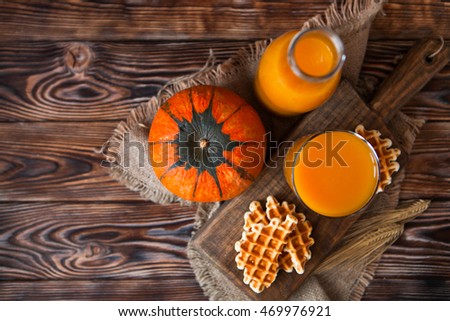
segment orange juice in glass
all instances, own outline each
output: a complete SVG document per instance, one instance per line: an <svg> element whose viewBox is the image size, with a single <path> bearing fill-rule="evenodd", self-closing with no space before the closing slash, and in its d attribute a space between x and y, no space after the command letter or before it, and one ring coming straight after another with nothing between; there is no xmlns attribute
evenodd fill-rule
<svg viewBox="0 0 450 321"><path fill-rule="evenodd" d="M328 29L321 28L298 32L294 31L287 32L276 39L269 45L260 60L254 83L255 91L260 101L269 109L279 115L289 116L307 112L323 104L334 92L339 82L342 68L345 59L343 43L337 34Z"/></svg>
<svg viewBox="0 0 450 321"><path fill-rule="evenodd" d="M286 154L284 172L285 178L292 189L306 207L319 214L331 217L341 217L356 213L367 205L376 193L379 180L379 161L376 153L372 146L362 137L354 132L344 131L330 131L304 137L296 141Z"/></svg>

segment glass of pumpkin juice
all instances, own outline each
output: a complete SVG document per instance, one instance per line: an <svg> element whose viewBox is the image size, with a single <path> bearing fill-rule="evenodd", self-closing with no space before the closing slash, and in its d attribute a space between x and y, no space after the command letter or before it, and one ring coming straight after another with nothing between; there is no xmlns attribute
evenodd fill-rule
<svg viewBox="0 0 450 321"><path fill-rule="evenodd" d="M348 131L329 131L303 137L296 141L286 154L284 168L285 179L301 201L306 207L319 214L331 217L340 217L350 215L357 212L365 207L376 193L379 180L379 161L375 151L368 141L356 133Z"/></svg>

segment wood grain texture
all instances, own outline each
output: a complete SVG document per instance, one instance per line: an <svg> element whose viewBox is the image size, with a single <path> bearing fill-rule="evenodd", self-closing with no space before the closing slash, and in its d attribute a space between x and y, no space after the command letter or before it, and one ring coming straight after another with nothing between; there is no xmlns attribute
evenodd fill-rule
<svg viewBox="0 0 450 321"><path fill-rule="evenodd" d="M390 1L384 4L383 9L386 15L382 17L378 17L373 24L370 33L371 39L419 39L433 35L441 35L446 38L450 36L448 32L450 29L450 5L447 1L431 1L422 2L420 1Z"/></svg>
<svg viewBox="0 0 450 321"><path fill-rule="evenodd" d="M3 203L0 209L0 280L48 280L97 279L153 279L155 283L159 279L193 279L193 273L188 262L185 249L193 228L195 209L191 207L183 207L176 205L163 206L146 202L132 203L54 203L39 202L35 203Z"/></svg>
<svg viewBox="0 0 450 321"><path fill-rule="evenodd" d="M95 149L101 147L111 134L117 123L88 122L84 123L68 123L54 122L52 123L0 123L0 201L12 201L16 200L29 201L68 200L88 200L92 201L107 200L119 201L124 200L140 200L139 194L132 192L111 178L106 168L102 167L103 156L95 153Z"/></svg>
<svg viewBox="0 0 450 321"><path fill-rule="evenodd" d="M416 139L415 144L406 168L406 176L402 186L400 198L405 199L413 199L422 198L426 199L441 198L449 198L450 192L450 122L429 122L424 125Z"/></svg>
<svg viewBox="0 0 450 321"><path fill-rule="evenodd" d="M428 210L412 221L406 224L404 233L397 242L384 253L378 265L374 279L366 290L363 299L372 300L450 300L450 294L450 219L448 213L450 202L446 201L433 201Z"/></svg>
<svg viewBox="0 0 450 321"><path fill-rule="evenodd" d="M450 298L450 285L448 273L441 278L437 279L432 278L403 280L387 279L381 279L377 276L371 283L367 289L367 292L362 299L368 301L391 301L403 301L407 300L422 301L448 301Z"/></svg>
<svg viewBox="0 0 450 321"><path fill-rule="evenodd" d="M198 71L205 63L212 48L218 63L236 53L239 48L251 43L247 41L219 41L197 42L188 41L184 42L147 42L115 43L66 42L0 43L0 121L44 121L49 120L74 121L119 120L126 118L131 109L146 101L160 89L171 78L180 76ZM415 41L369 41L361 76L360 86L367 94L365 98L369 101L374 90L391 72ZM402 108L408 115L433 120L450 121L450 65L448 65Z"/></svg>
<svg viewBox="0 0 450 321"><path fill-rule="evenodd" d="M95 41L112 40L184 39L188 37L192 39L256 39L276 36L290 29L301 26L303 22L315 15L322 13L332 1L306 1L296 0L287 2L246 0L242 1L223 0L219 2L163 1L156 1L148 5L137 1L104 3L90 1L76 2L51 2L44 5L39 1L21 1L0 3L0 40L86 40ZM384 7L385 16L377 18L371 30L371 38L376 39L418 39L433 33L446 34L450 28L450 8L448 3L439 1L406 3L402 1L389 1Z"/></svg>
<svg viewBox="0 0 450 321"><path fill-rule="evenodd" d="M186 278L174 275L169 278L129 279L125 280L106 280L102 279L82 280L26 281L6 281L0 282L0 300L78 300L82 301L89 300L114 300L121 301L125 300L136 301L157 301L162 300L173 301L190 300L188 301L201 300L207 300L197 282L192 278Z"/></svg>
<svg viewBox="0 0 450 321"><path fill-rule="evenodd" d="M4 43L0 47L0 121L57 120L76 121L117 120L126 118L130 110L147 101L170 79L198 71L206 62L212 49L218 62L230 56L247 43L242 41L227 42L217 41L215 42L148 42L108 43L72 42L51 43L47 42Z"/></svg>
<svg viewBox="0 0 450 321"><path fill-rule="evenodd" d="M136 1L126 2L100 3L91 1L64 3L49 3L44 6L34 2L1 3L0 8L0 34L2 39L41 40L59 40L72 39L95 40L122 40L173 39L181 40L186 38L197 39L223 38L228 39L244 39L265 37L269 34L276 35L293 26L293 20L299 26L310 17L320 13L328 6L331 1L308 1L304 3L297 1L282 3L274 1L238 1L227 0L219 2L189 1L154 1L150 5ZM27 23L17 24L24 21L25 16Z"/></svg>

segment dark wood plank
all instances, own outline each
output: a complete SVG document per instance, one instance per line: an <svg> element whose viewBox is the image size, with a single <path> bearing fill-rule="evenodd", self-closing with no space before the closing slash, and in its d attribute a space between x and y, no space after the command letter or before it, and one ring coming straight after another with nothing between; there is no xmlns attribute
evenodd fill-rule
<svg viewBox="0 0 450 321"><path fill-rule="evenodd" d="M239 1L223 0L219 2L197 1L162 1L155 5L137 2L128 2L102 3L90 1L62 3L48 3L44 6L36 2L22 1L0 4L0 39L41 40L53 40L58 41L68 39L97 40L116 40L181 39L209 39L213 38L236 39L264 38L270 35L277 35L293 26L293 21L297 21L298 26L311 17L324 11L331 1L296 1L284 3L273 1Z"/></svg>
<svg viewBox="0 0 450 321"><path fill-rule="evenodd" d="M103 122L67 123L53 122L49 123L0 123L0 201L10 201L85 200L95 201L102 200L120 201L125 200L142 200L137 192L132 192L111 178L106 168L102 167L103 156L94 152L95 148L101 147L111 134L116 125L116 122Z"/></svg>
<svg viewBox="0 0 450 321"><path fill-rule="evenodd" d="M287 2L271 1L241 1L223 0L219 2L191 1L166 1L151 5L135 1L126 3L117 1L107 3L90 1L76 2L53 2L43 5L42 2L21 0L15 2L0 2L0 40L52 40L56 41L67 40L113 40L184 39L188 37L192 39L251 39L271 37L298 26L311 17L322 13L332 1L306 1L296 0ZM390 1L384 7L385 16L380 16L375 20L371 33L371 38L417 39L432 33L440 33L449 38L450 22L450 11L448 3L439 1L406 3L402 1Z"/></svg>
<svg viewBox="0 0 450 321"><path fill-rule="evenodd" d="M0 300L105 300L156 301L165 300L169 301L194 300L207 300L197 282L192 278L185 278L174 275L169 278L155 278L120 280L101 280L97 279L76 281L72 280L38 281L8 281L0 282Z"/></svg>
<svg viewBox="0 0 450 321"><path fill-rule="evenodd" d="M170 79L198 71L206 62L212 49L218 61L226 59L247 43L243 41L226 42L222 41L200 42L181 42L137 42L115 43L61 42L38 42L4 43L0 45L0 121L26 121L59 120L74 121L117 120L126 118L130 110L147 101Z"/></svg>
<svg viewBox="0 0 450 321"><path fill-rule="evenodd" d="M64 42L52 43L46 42L0 43L0 121L43 121L47 120L78 121L111 120L125 119L131 109L146 101L160 89L171 78L193 73L201 68L208 59L210 49L212 49L219 63L235 53L241 47L247 45L249 41L207 41L203 42L181 41L177 42L81 43ZM446 121L450 120L450 65L448 65L401 109L409 115L426 119ZM413 45L414 41L373 41L369 43L361 75L362 82L366 85L366 100L370 101L370 94L392 71L402 56Z"/></svg>
<svg viewBox="0 0 450 321"><path fill-rule="evenodd" d="M370 39L418 39L432 35L440 35L448 39L450 36L450 5L448 2L432 0L430 1L406 1L389 1L383 5L383 10L385 15L377 17L374 21L370 33Z"/></svg>
<svg viewBox="0 0 450 321"><path fill-rule="evenodd" d="M153 282L171 281L172 277L178 280L185 279L187 284L191 284L194 276L186 256L186 246L193 228L195 208L175 205L165 206L146 202L132 203L56 203L35 202L31 203L3 203L0 208L0 280L45 280L96 279L153 279ZM180 283L180 288L187 285Z"/></svg>
<svg viewBox="0 0 450 321"><path fill-rule="evenodd" d="M406 176L402 186L400 198L405 199L414 199L423 198L427 199L438 198L449 198L450 192L450 173L449 169L450 151L450 122L430 122L425 124L419 133L406 168Z"/></svg>
<svg viewBox="0 0 450 321"><path fill-rule="evenodd" d="M443 300L448 301L450 297L450 284L449 277L447 276L443 278L431 279L420 279L398 280L387 278L375 278L370 284L362 300L368 300L373 301L377 300L382 301L389 301L393 300L400 301L412 300L421 301L438 301ZM417 269L424 269L420 265Z"/></svg>
<svg viewBox="0 0 450 321"><path fill-rule="evenodd" d="M450 300L450 241L449 237L450 223L448 212L450 201L444 201L433 201L427 211L405 225L405 231L398 241L384 253L379 263L373 280L366 290L363 299L368 300Z"/></svg>

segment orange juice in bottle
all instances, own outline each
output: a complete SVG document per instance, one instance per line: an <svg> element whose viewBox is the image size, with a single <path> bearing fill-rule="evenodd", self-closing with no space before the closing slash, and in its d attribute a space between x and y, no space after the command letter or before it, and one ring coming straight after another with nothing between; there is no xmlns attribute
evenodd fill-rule
<svg viewBox="0 0 450 321"><path fill-rule="evenodd" d="M286 116L295 115L309 111L323 104L334 92L340 80L342 66L345 60L344 49L342 42L338 36L330 30L322 28L298 32L294 31L287 32L273 41L267 48L260 60L254 83L256 93L261 102L269 109L278 114Z"/></svg>
<svg viewBox="0 0 450 321"><path fill-rule="evenodd" d="M284 173L286 180L304 205L319 214L332 217L346 216L357 212L366 206L375 194L377 189L379 178L379 166L377 154L371 145L364 138L353 132L341 131L332 131L304 137L295 142L286 155Z"/></svg>

